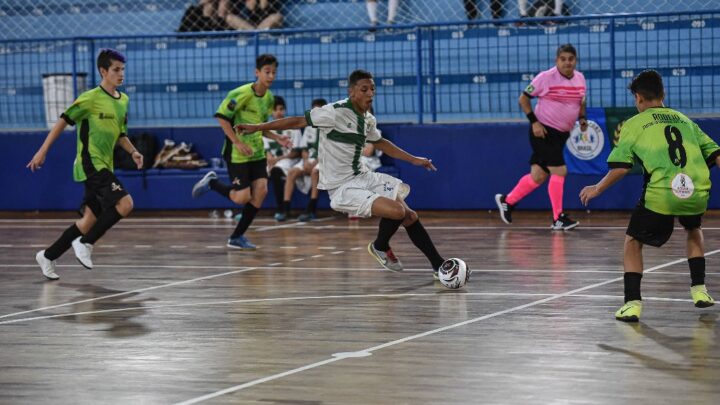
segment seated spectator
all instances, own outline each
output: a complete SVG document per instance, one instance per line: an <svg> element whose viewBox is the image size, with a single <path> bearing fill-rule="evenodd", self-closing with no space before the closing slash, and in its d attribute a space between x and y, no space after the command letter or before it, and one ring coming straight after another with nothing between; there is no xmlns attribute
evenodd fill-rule
<svg viewBox="0 0 720 405"><path fill-rule="evenodd" d="M189 6L183 16L177 32L219 31L231 29L225 22L225 20L218 15L218 4L220 0L199 0L198 4Z"/></svg>
<svg viewBox="0 0 720 405"><path fill-rule="evenodd" d="M378 23L378 15L377 11L378 7L377 0L367 0L366 6L371 25L375 27ZM393 25L397 14L398 4L399 6L399 0L388 0L388 6L387 25Z"/></svg>
<svg viewBox="0 0 720 405"><path fill-rule="evenodd" d="M266 30L274 28L281 28L283 21L283 16L281 13L282 6L280 0L220 0L218 10L218 15L224 19L225 23L233 29L238 30Z"/></svg>
<svg viewBox="0 0 720 405"><path fill-rule="evenodd" d="M568 8L563 4L563 0L536 0L529 9L527 0L518 0L518 7L521 18L530 17L544 17L557 16L570 15Z"/></svg>

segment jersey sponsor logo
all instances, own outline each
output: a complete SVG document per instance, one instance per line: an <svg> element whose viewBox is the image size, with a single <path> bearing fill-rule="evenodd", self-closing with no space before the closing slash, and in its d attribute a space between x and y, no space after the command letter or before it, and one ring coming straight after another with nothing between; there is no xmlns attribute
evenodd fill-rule
<svg viewBox="0 0 720 405"><path fill-rule="evenodd" d="M599 156L603 149L605 139L604 134L600 126L595 121L588 121L588 127L587 131L581 133L579 123L576 123L566 144L572 155L582 160L591 160Z"/></svg>
<svg viewBox="0 0 720 405"><path fill-rule="evenodd" d="M112 182L111 185L111 189L113 192L117 191L121 191L122 189L122 187L118 184L114 182Z"/></svg>
<svg viewBox="0 0 720 405"><path fill-rule="evenodd" d="M98 114L98 118L101 120L107 119L108 120L115 119L115 115L111 113L107 113L101 112Z"/></svg>
<svg viewBox="0 0 720 405"><path fill-rule="evenodd" d="M692 196L694 192L694 185L691 178L683 173L678 173L674 178L671 183L671 187L673 194L677 197L681 199L686 199Z"/></svg>
<svg viewBox="0 0 720 405"><path fill-rule="evenodd" d="M231 99L228 103L227 105L227 109L231 111L233 111L235 108L237 104L236 100L235 99Z"/></svg>

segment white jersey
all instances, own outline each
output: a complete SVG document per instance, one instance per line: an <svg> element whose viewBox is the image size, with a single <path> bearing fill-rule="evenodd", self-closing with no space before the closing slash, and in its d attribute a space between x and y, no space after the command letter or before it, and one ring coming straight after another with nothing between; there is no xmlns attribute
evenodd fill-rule
<svg viewBox="0 0 720 405"><path fill-rule="evenodd" d="M319 155L318 160L321 167L318 188L326 190L334 189L368 170L360 161L361 152L366 142L377 142L382 139L380 134L377 130L375 117L368 112L362 115L356 112L348 98L340 101L306 111L305 116L309 125L320 129Z"/></svg>

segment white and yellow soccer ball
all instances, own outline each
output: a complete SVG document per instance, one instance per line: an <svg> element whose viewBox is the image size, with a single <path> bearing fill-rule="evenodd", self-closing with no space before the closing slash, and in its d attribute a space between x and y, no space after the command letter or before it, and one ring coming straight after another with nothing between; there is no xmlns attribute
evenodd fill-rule
<svg viewBox="0 0 720 405"><path fill-rule="evenodd" d="M442 263L438 271L438 278L442 285L450 289L458 289L463 287L469 279L471 272L464 261L458 258L451 258Z"/></svg>

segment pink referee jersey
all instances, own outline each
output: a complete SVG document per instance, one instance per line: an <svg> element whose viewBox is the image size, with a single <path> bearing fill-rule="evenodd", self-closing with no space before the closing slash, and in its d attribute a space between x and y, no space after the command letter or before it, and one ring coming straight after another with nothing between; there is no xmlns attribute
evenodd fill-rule
<svg viewBox="0 0 720 405"><path fill-rule="evenodd" d="M537 75L525 90L527 94L539 98L534 112L539 121L543 124L564 132L571 131L578 117L582 102L586 93L586 82L583 74L576 70L570 80L558 71L556 66Z"/></svg>

